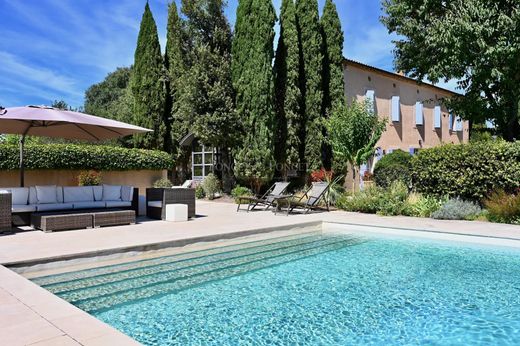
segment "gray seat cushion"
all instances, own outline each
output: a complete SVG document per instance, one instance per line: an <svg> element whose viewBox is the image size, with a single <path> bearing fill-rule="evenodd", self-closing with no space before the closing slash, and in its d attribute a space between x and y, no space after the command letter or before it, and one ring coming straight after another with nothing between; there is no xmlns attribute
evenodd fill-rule
<svg viewBox="0 0 520 346"><path fill-rule="evenodd" d="M131 202L123 201L106 201L106 207L109 208L116 208L127 207L131 207Z"/></svg>
<svg viewBox="0 0 520 346"><path fill-rule="evenodd" d="M35 212L36 210L36 205L29 205L25 204L23 205L12 205L12 213L18 213L31 212Z"/></svg>
<svg viewBox="0 0 520 346"><path fill-rule="evenodd" d="M162 201L149 201L148 203L148 207L151 207L162 208Z"/></svg>
<svg viewBox="0 0 520 346"><path fill-rule="evenodd" d="M73 204L73 208L76 209L87 209L104 208L106 207L106 203L103 201L94 201L90 202L74 202Z"/></svg>
<svg viewBox="0 0 520 346"><path fill-rule="evenodd" d="M71 203L58 203L54 204L37 204L36 208L38 212L51 211L70 210L74 209L73 208L73 204Z"/></svg>

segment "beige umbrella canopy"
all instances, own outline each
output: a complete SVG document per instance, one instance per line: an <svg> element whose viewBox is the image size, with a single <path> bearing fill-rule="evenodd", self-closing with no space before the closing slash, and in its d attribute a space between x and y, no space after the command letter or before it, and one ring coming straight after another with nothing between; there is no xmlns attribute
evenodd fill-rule
<svg viewBox="0 0 520 346"><path fill-rule="evenodd" d="M21 186L24 186L24 171L23 152L26 135L94 141L106 140L130 135L140 133L151 132L151 130L125 123L82 113L58 109L45 106L27 106L10 108L0 110L0 133L5 134L17 134L21 135L20 142L20 172Z"/></svg>

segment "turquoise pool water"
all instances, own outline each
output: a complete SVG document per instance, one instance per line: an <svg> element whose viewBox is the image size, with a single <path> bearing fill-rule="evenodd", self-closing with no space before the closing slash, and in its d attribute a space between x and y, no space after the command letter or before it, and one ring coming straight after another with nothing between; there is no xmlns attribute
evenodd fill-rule
<svg viewBox="0 0 520 346"><path fill-rule="evenodd" d="M154 259L35 279L36 283L146 345L401 345L405 344L454 345L520 345L520 251L454 246L431 242L341 235L324 236L315 232L303 235L257 242L200 252Z"/></svg>

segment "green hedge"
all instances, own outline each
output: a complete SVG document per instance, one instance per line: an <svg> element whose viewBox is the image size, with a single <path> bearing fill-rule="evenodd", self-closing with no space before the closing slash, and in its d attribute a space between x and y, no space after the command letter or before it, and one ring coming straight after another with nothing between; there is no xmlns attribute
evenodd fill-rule
<svg viewBox="0 0 520 346"><path fill-rule="evenodd" d="M398 181L402 182L407 186L409 186L411 181L411 163L410 163L412 156L408 153L401 150L396 150L391 153L384 156L377 162L374 168L374 180L377 185L384 188L387 188L391 186L393 182Z"/></svg>
<svg viewBox="0 0 520 346"><path fill-rule="evenodd" d="M25 148L25 165L26 169L50 169L77 170L90 169L102 171L118 171L147 169L154 170L169 169L173 167L173 160L166 152L137 149L130 149L119 147L90 145L48 144L46 145L27 145ZM19 150L18 146L10 145L0 145L0 170L11 170L18 169L19 165Z"/></svg>
<svg viewBox="0 0 520 346"><path fill-rule="evenodd" d="M520 186L520 142L510 143L502 141L488 141L457 145L445 145L420 151L412 160L412 178L414 187L419 192L441 196L452 196L479 201L491 192L500 189L512 191Z"/></svg>

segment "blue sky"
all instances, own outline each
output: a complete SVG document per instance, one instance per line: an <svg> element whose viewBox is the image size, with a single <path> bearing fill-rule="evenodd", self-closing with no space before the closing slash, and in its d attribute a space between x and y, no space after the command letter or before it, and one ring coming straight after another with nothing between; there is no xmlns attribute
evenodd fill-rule
<svg viewBox="0 0 520 346"><path fill-rule="evenodd" d="M0 105L7 107L32 104L49 104L56 99L62 99L74 106L82 106L84 97L84 91L91 85L100 81L118 66L129 66L132 62L141 17L145 4L145 0L0 0L0 11L2 18L0 29ZM344 55L349 58L387 70L393 70L392 39L378 19L382 15L380 0L335 0L345 34ZM161 44L164 50L166 32L167 8L169 0L149 0L158 27ZM226 14L233 26L237 0L229 0ZM273 0L275 7L279 10L281 0ZM319 0L320 12L325 0Z"/></svg>

